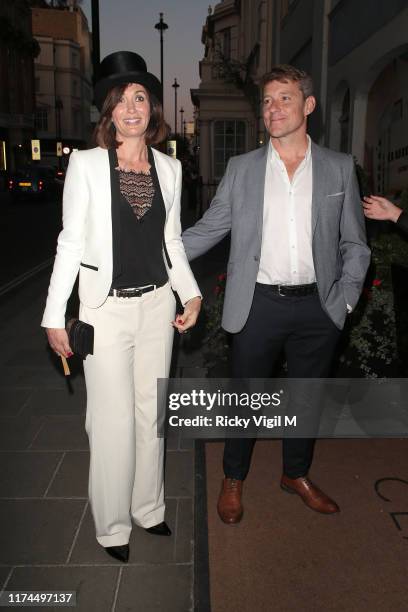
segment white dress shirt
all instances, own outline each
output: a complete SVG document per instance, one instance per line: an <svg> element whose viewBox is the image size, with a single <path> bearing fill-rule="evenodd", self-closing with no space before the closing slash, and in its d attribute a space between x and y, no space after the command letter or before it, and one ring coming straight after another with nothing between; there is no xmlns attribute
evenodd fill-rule
<svg viewBox="0 0 408 612"><path fill-rule="evenodd" d="M267 160L264 193L263 226L260 263L257 281L266 284L294 285L312 283L316 281L312 252L312 225L311 221L312 201L312 168L311 141L308 136L308 147L304 158L297 168L291 182L284 163L270 141Z"/></svg>

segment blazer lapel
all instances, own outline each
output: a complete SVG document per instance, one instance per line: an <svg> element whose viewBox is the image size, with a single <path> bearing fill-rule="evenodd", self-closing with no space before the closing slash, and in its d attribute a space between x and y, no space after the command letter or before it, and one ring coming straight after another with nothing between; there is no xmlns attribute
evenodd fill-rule
<svg viewBox="0 0 408 612"><path fill-rule="evenodd" d="M168 162L163 162L161 157L154 148L149 148L149 154L153 153L155 168L152 170L155 171L162 195L166 211L166 217L174 198L174 184L175 186L174 176L171 172Z"/></svg>
<svg viewBox="0 0 408 612"><path fill-rule="evenodd" d="M312 141L311 145L312 165L312 235L313 237L316 227L319 213L322 205L328 192L329 170L327 161L323 153L321 148Z"/></svg>
<svg viewBox="0 0 408 612"><path fill-rule="evenodd" d="M252 183L251 194L255 206L257 230L260 242L261 244L262 238L263 218L264 198L266 166L268 155L268 144L262 148L258 150L259 152L255 159L252 167L249 171L249 179Z"/></svg>
<svg viewBox="0 0 408 612"><path fill-rule="evenodd" d="M117 153L115 148L108 149L110 172L111 202L112 232L112 244L116 245L113 249L113 269L115 277L121 273L120 247L119 249L120 242L120 215L119 206L121 194L120 193L120 188L118 172L116 170L118 163Z"/></svg>

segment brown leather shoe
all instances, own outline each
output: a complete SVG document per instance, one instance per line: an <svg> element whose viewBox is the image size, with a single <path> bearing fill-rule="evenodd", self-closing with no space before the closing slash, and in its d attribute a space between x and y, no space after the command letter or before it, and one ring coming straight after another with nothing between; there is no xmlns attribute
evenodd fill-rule
<svg viewBox="0 0 408 612"><path fill-rule="evenodd" d="M292 479L283 474L281 481L280 488L289 493L299 495L305 504L310 508L318 512L326 514L333 514L339 512L340 510L339 506L307 478L305 477L301 477L294 479Z"/></svg>
<svg viewBox="0 0 408 612"><path fill-rule="evenodd" d="M222 484L217 506L217 510L220 517L224 523L231 524L237 523L241 520L243 513L243 507L241 502L243 481L231 478L224 478Z"/></svg>

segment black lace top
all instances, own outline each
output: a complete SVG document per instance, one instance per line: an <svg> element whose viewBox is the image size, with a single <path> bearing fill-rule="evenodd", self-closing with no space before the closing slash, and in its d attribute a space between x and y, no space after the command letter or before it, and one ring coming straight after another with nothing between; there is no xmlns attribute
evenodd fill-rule
<svg viewBox="0 0 408 612"><path fill-rule="evenodd" d="M119 173L120 191L123 196L131 207L133 212L138 220L142 219L151 208L155 191L151 173L138 172L131 170L128 171L118 168Z"/></svg>
<svg viewBox="0 0 408 612"><path fill-rule="evenodd" d="M148 173L123 170L119 168L116 152L112 152L110 161L111 165L111 179L114 183L112 205L115 218L113 225L113 269L112 288L117 289L143 286L151 284L162 286L168 278L163 258L163 243L166 212L157 175L153 154L149 146L148 153L150 168Z"/></svg>

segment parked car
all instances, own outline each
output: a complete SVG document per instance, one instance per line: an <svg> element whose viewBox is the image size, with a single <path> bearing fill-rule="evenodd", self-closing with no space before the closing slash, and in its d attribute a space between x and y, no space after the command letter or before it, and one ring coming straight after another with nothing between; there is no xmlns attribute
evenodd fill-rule
<svg viewBox="0 0 408 612"><path fill-rule="evenodd" d="M13 174L9 176L8 183L8 189L12 197L12 201L23 199L33 199L44 200L59 196L62 189L62 182L59 176L57 179L55 168L47 166L32 165L19 169Z"/></svg>

